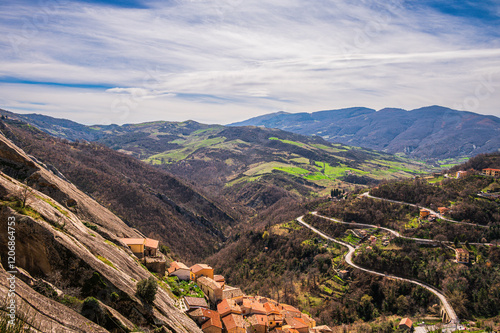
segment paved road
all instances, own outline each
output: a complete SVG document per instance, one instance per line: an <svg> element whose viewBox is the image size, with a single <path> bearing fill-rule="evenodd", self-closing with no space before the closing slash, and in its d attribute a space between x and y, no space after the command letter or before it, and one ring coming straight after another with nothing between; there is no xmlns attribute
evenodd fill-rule
<svg viewBox="0 0 500 333"><path fill-rule="evenodd" d="M414 204L383 198L373 196L368 193L370 192L366 192L360 195L362 197L366 197L390 202L394 203L407 205L411 206L428 210L430 213L436 215L438 218L448 222L467 225L475 226L485 228L489 228L489 226L459 221L454 220L446 218L444 216L439 213L427 208Z"/></svg>
<svg viewBox="0 0 500 333"><path fill-rule="evenodd" d="M460 322L454 310L444 295L440 291L429 285L421 282L400 277L394 275L386 274L363 268L357 265L352 261L356 248L350 244L333 238L325 234L307 223L303 219L304 216L299 216L297 221L317 234L326 239L342 245L348 248L348 252L345 258L346 262L351 266L363 271L376 275L382 276L393 279L404 281L418 285L428 290L437 296L451 319L450 323L445 328L452 330ZM355 224L359 226L364 225L362 224L345 222L329 218L327 218L339 223L350 224ZM313 212L313 214L319 217L326 218L317 214L317 212ZM387 230L392 233L397 233L394 231L391 232L388 228ZM365 226L373 227L372 225L366 225Z"/></svg>

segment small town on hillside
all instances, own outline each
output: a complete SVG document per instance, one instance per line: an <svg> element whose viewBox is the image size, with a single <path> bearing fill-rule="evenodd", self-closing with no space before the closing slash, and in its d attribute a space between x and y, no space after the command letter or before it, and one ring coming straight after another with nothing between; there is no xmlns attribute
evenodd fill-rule
<svg viewBox="0 0 500 333"><path fill-rule="evenodd" d="M183 296L176 305L198 324L204 333L328 333L333 331L327 325L316 326L316 321L309 316L291 305L280 303L267 297L245 295L240 288L227 285L224 276L214 274L213 268L206 264L196 264L190 267L179 261L171 261L169 269L165 270L165 258L158 249L159 241L148 238L122 238L121 241L128 246L131 250L146 266L150 270L161 276L167 276L175 280L185 282L194 289L200 289L203 293L197 297L189 296ZM402 318L398 328L409 331L413 331L413 322L408 318ZM350 273L346 270L339 270L338 275L342 278L346 278Z"/></svg>

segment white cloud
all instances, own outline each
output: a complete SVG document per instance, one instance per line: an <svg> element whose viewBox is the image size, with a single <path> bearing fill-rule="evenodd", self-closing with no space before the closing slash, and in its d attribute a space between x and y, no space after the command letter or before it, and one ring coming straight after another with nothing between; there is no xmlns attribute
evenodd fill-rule
<svg viewBox="0 0 500 333"><path fill-rule="evenodd" d="M6 33L0 36L0 45L5 51L0 54L0 77L30 81L103 86L95 89L81 89L73 87L0 83L0 107L23 111L29 105L40 112L90 123L109 122L123 123L157 119L174 120L196 119L200 121L226 123L273 111L283 110L295 112L354 106L415 108L436 103L450 107L470 106L476 112L500 115L500 75L500 42L483 30L457 18L447 17L431 10L409 10L398 2L338 1L309 2L297 0L279 0L271 3L253 0L199 1L178 0L167 5L162 2L151 2L152 9L126 9L89 4L67 5L51 11L19 4L0 5L0 15L6 18L0 26ZM488 93L476 95L485 77L492 79Z"/></svg>

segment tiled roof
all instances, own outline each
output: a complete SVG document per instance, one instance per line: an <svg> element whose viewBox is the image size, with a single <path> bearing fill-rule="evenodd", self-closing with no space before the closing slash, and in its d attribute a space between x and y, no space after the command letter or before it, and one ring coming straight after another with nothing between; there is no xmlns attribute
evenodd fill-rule
<svg viewBox="0 0 500 333"><path fill-rule="evenodd" d="M189 270L189 269L185 264L181 262L174 261L170 264L170 268L168 270L169 274L170 273L174 272L179 269L184 269Z"/></svg>
<svg viewBox="0 0 500 333"><path fill-rule="evenodd" d="M199 285L203 285L213 290L220 289L220 287L213 279L203 276L197 279L197 282Z"/></svg>
<svg viewBox="0 0 500 333"><path fill-rule="evenodd" d="M186 303L189 307L196 306L208 308L208 305L205 299L204 298L192 297L185 296L184 299Z"/></svg>
<svg viewBox="0 0 500 333"><path fill-rule="evenodd" d="M222 323L223 321L224 325L228 331L238 327L242 328L246 328L245 327L243 319L243 316L234 314L230 314L222 318Z"/></svg>
<svg viewBox="0 0 500 333"><path fill-rule="evenodd" d="M465 249L463 248L459 248L455 250L457 253L461 253L466 254L470 253Z"/></svg>
<svg viewBox="0 0 500 333"><path fill-rule="evenodd" d="M143 245L144 243L144 238L121 238L120 240L127 245Z"/></svg>
<svg viewBox="0 0 500 333"><path fill-rule="evenodd" d="M257 314L247 317L247 319L252 326L256 326L259 325L268 326L268 319L266 315L262 315Z"/></svg>
<svg viewBox="0 0 500 333"><path fill-rule="evenodd" d="M291 327L295 329L299 329L308 328L308 325L300 318L287 318L286 320L286 324L291 326Z"/></svg>
<svg viewBox="0 0 500 333"><path fill-rule="evenodd" d="M210 319L204 323L201 327L202 330L206 329L206 328L214 326L218 328L222 329L222 323L219 315L211 317L210 318Z"/></svg>
<svg viewBox="0 0 500 333"><path fill-rule="evenodd" d="M213 268L206 264L196 264L190 267L191 271L196 274L198 272L205 269L211 269Z"/></svg>
<svg viewBox="0 0 500 333"><path fill-rule="evenodd" d="M225 280L225 278L221 275L214 275L214 280L217 282L224 282Z"/></svg>
<svg viewBox="0 0 500 333"><path fill-rule="evenodd" d="M157 249L159 244L159 241L154 239L146 238L144 244L146 247L153 248Z"/></svg>
<svg viewBox="0 0 500 333"><path fill-rule="evenodd" d="M403 318L400 323L399 326L404 325L410 328L412 327L412 321L408 318Z"/></svg>
<svg viewBox="0 0 500 333"><path fill-rule="evenodd" d="M219 314L223 317L227 315L232 312L234 313L241 314L241 308L237 305L235 301L231 299L223 299L217 306L217 310Z"/></svg>

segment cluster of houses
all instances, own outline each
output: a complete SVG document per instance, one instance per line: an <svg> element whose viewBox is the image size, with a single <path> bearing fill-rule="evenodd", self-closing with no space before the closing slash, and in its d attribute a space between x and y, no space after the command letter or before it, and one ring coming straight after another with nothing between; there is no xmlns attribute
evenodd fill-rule
<svg viewBox="0 0 500 333"><path fill-rule="evenodd" d="M177 276L180 280L195 281L207 298L184 297L183 301L188 315L198 324L205 333L265 333L269 332L290 333L330 333L331 329L326 326L316 326L316 322L310 317L292 306L278 303L274 300L265 297L245 295L240 289L227 285L223 276L219 275L214 275L213 268L205 264L197 264L189 267L182 263L173 261L168 270L169 276Z"/></svg>
<svg viewBox="0 0 500 333"><path fill-rule="evenodd" d="M158 250L159 245L159 241L154 239L146 238L120 238L121 242L128 246L134 255L142 261L142 262L149 270L157 273L161 276L165 275L166 264L166 260L164 256Z"/></svg>

